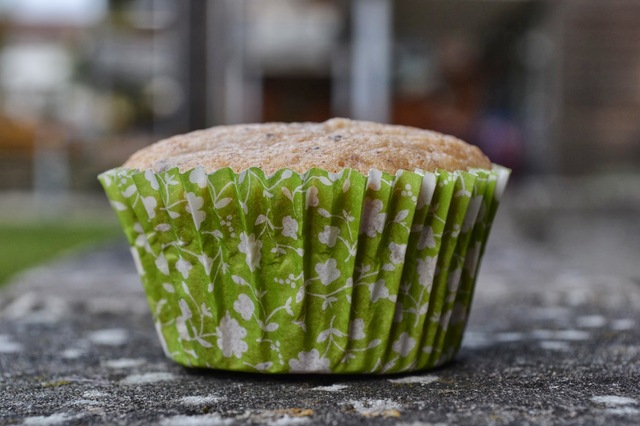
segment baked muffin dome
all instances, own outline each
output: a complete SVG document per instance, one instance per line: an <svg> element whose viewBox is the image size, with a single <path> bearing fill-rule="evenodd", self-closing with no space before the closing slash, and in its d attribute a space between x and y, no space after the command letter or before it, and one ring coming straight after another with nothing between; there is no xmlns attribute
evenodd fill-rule
<svg viewBox="0 0 640 426"><path fill-rule="evenodd" d="M491 169L491 162L478 148L454 137L431 131L410 127L352 120L341 118L334 118L322 123L273 123L218 126L172 137L158 142L135 153L123 166L130 169L162 171L177 167L183 172L201 166L208 173L228 166L236 172L252 167L260 167L267 175L285 167L299 173L305 172L312 168L320 168L332 172L337 172L345 168L352 168L364 174L374 169L394 174L399 170L413 171L419 169L426 171L441 169L451 171L477 168Z"/></svg>
<svg viewBox="0 0 640 426"><path fill-rule="evenodd" d="M267 373L401 373L440 366L452 359L460 347L469 312L480 261L509 171L491 163L478 149L452 137L413 128L337 119L321 123L277 123L223 126L174 137L141 150L124 165L102 173L99 178L127 236L131 252L147 296L162 348L167 356L184 366Z"/></svg>

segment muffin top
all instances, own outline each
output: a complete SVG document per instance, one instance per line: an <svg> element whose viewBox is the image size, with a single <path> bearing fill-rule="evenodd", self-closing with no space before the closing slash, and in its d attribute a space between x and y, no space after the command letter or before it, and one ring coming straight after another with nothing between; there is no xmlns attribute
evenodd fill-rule
<svg viewBox="0 0 640 426"><path fill-rule="evenodd" d="M442 169L450 171L477 168L491 169L491 162L479 149L454 137L431 131L411 127L335 118L322 123L273 123L218 126L168 138L142 149L131 156L122 167L141 170L151 169L157 173L177 166L182 172L200 166L208 173L224 167L230 167L236 172L252 167L260 167L267 175L285 167L302 174L312 168L321 168L334 173L348 167L366 174L373 168L393 174L400 170L413 171L418 168L427 171Z"/></svg>

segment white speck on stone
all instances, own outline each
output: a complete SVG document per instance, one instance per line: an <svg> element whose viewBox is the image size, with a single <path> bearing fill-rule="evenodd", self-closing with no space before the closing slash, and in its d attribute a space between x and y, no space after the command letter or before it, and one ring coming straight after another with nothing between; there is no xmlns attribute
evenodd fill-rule
<svg viewBox="0 0 640 426"><path fill-rule="evenodd" d="M397 384L413 384L415 383L423 385L427 385L435 382L439 380L439 377L432 375L423 375L419 376L408 376L395 379L389 379L390 382Z"/></svg>
<svg viewBox="0 0 640 426"><path fill-rule="evenodd" d="M637 404L638 402L637 400L632 398L620 396L610 395L605 395L603 396L594 396L590 398L592 402L596 403L603 404L609 407L616 407L628 405Z"/></svg>
<svg viewBox="0 0 640 426"><path fill-rule="evenodd" d="M559 330L554 333L554 339L562 340L577 341L587 340L590 338L590 334L586 331L574 330Z"/></svg>
<svg viewBox="0 0 640 426"><path fill-rule="evenodd" d="M64 350L61 354L63 358L68 359L75 359L79 358L85 354L86 353L83 349L75 348L69 348Z"/></svg>
<svg viewBox="0 0 640 426"><path fill-rule="evenodd" d="M582 289L578 287L579 288L574 288L569 291L566 295L566 299L567 303L571 306L578 306L583 305L588 302L589 298L590 298L591 294L590 290L586 289ZM571 279L579 281L583 279L580 277L565 277Z"/></svg>
<svg viewBox="0 0 640 426"><path fill-rule="evenodd" d="M635 321L632 319L618 319L613 321L612 320L611 327L613 330L621 331L628 330L635 328Z"/></svg>
<svg viewBox="0 0 640 426"><path fill-rule="evenodd" d="M4 317L10 320L14 320L22 318L29 315L29 314L38 309L38 306L41 302L36 292L28 291L15 299L7 306L3 310L3 317Z"/></svg>
<svg viewBox="0 0 640 426"><path fill-rule="evenodd" d="M483 348L491 345L494 342L484 333L468 331L464 334L462 346L466 348L475 349Z"/></svg>
<svg viewBox="0 0 640 426"><path fill-rule="evenodd" d="M373 399L369 400L350 400L349 402L353 407L355 411L362 415L367 416L373 416L380 415L389 410L398 410L402 408L401 405L389 399L385 399L377 400Z"/></svg>
<svg viewBox="0 0 640 426"><path fill-rule="evenodd" d="M88 399L78 399L80 400L75 400L68 403L67 404L67 405L80 406L90 406L101 405L101 402L96 400Z"/></svg>
<svg viewBox="0 0 640 426"><path fill-rule="evenodd" d="M85 392L84 392L82 396L84 398L90 399L93 398L101 398L107 396L104 392L102 392L95 390L90 390Z"/></svg>
<svg viewBox="0 0 640 426"><path fill-rule="evenodd" d="M67 301L62 297L50 295L45 297L35 291L28 291L14 300L7 306L3 310L3 317L10 320L18 320L25 323L32 324L50 324L59 321L63 316L69 312L69 307Z"/></svg>
<svg viewBox="0 0 640 426"><path fill-rule="evenodd" d="M103 361L102 365L108 368L117 369L124 369L138 367L144 365L146 362L146 360L138 358L139 359L125 358L121 358L119 359Z"/></svg>
<svg viewBox="0 0 640 426"><path fill-rule="evenodd" d="M495 336L496 341L501 342L515 342L522 341L525 337L523 333L519 332L500 332L502 333L497 333Z"/></svg>
<svg viewBox="0 0 640 426"><path fill-rule="evenodd" d="M342 384L332 384L334 385L324 386L319 386L309 389L315 391L336 392L341 391L349 387L349 386Z"/></svg>
<svg viewBox="0 0 640 426"><path fill-rule="evenodd" d="M160 420L159 424L163 426L219 426L235 424L236 420L233 418L224 418L215 412L210 414L193 416L179 415L165 418Z"/></svg>
<svg viewBox="0 0 640 426"><path fill-rule="evenodd" d="M4 335L0 335L0 353L15 353L23 351L23 345L19 343L14 341L10 336Z"/></svg>
<svg viewBox="0 0 640 426"><path fill-rule="evenodd" d="M311 421L310 417L313 415L313 410L309 409L308 410L297 408L288 409L265 410L248 410L243 413L239 414L234 417L234 421L239 422L236 424L266 424L272 426L283 426L303 424L307 423Z"/></svg>
<svg viewBox="0 0 640 426"><path fill-rule="evenodd" d="M600 315L590 315L588 316L581 316L576 319L576 323L578 327L585 328L599 328L604 326L607 322L606 318Z"/></svg>
<svg viewBox="0 0 640 426"><path fill-rule="evenodd" d="M89 334L88 338L92 343L100 345L113 346L120 346L125 344L129 338L127 330L116 328L112 329L107 329L95 331Z"/></svg>
<svg viewBox="0 0 640 426"><path fill-rule="evenodd" d="M220 396L208 395L210 396L189 396L181 398L179 402L184 405L196 407L215 403L226 400L226 397Z"/></svg>
<svg viewBox="0 0 640 426"><path fill-rule="evenodd" d="M561 340L578 341L587 340L590 338L590 334L587 331L567 329L569 330L535 330L531 332L532 337L536 339L553 340Z"/></svg>
<svg viewBox="0 0 640 426"><path fill-rule="evenodd" d="M631 416L631 415L635 416L639 414L640 414L640 409L635 408L631 407L617 407L613 408L608 408L604 410L608 414L624 416Z"/></svg>
<svg viewBox="0 0 640 426"><path fill-rule="evenodd" d="M158 382L174 380L177 377L171 373L167 372L148 372L150 373L136 374L130 375L121 380L120 383L124 385L142 385L156 383Z"/></svg>
<svg viewBox="0 0 640 426"><path fill-rule="evenodd" d="M603 396L595 396L590 398L592 402L605 405L605 412L608 414L626 416L632 415L635 416L640 414L640 409L631 406L639 403L639 401L633 398L613 395L605 395Z"/></svg>
<svg viewBox="0 0 640 426"><path fill-rule="evenodd" d="M312 420L308 417L293 417L288 415L284 415L284 416L274 420L269 421L267 424L271 426L285 426L303 424L308 423Z"/></svg>
<svg viewBox="0 0 640 426"><path fill-rule="evenodd" d="M570 350L570 348L569 344L563 341L544 340L539 342L539 344L542 349L549 350L562 351L566 351Z"/></svg>
<svg viewBox="0 0 640 426"><path fill-rule="evenodd" d="M28 417L23 420L23 425L29 425L42 426L62 424L67 423L71 420L76 419L81 416L76 415L72 415L65 413L57 413L47 416L38 416Z"/></svg>
<svg viewBox="0 0 640 426"><path fill-rule="evenodd" d="M530 315L532 318L548 320L561 320L565 319L570 316L572 312L570 308L564 307L555 306L551 307L540 307L532 309Z"/></svg>
<svg viewBox="0 0 640 426"><path fill-rule="evenodd" d="M549 339L553 338L554 332L555 331L549 330L534 330L531 332L531 336L535 339Z"/></svg>

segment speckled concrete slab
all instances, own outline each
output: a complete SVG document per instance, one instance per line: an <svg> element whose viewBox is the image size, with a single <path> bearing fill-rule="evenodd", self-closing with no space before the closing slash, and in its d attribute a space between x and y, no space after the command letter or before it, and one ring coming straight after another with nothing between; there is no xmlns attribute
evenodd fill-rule
<svg viewBox="0 0 640 426"><path fill-rule="evenodd" d="M404 376L265 376L185 369L164 358L128 251L123 243L95 249L23 274L0 293L0 424L128 424L209 425L260 424L285 425L312 424L388 424L413 425L546 424L640 424L640 268L632 260L640 251L638 222L633 215L611 221L611 217L564 217L555 239L534 243L519 236L508 220L501 220L488 248L464 345L455 362L438 370ZM609 248L589 254L584 245L590 238L587 231L596 236L601 247Z"/></svg>

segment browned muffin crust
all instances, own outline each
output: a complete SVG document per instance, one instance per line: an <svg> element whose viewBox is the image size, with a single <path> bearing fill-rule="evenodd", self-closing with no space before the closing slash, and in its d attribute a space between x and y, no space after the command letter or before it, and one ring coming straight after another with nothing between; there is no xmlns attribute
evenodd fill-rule
<svg viewBox="0 0 640 426"><path fill-rule="evenodd" d="M177 166L182 172L202 165L207 172L212 172L220 168L229 167L238 172L250 167L260 167L267 175L283 168L289 168L299 173L305 172L312 168L321 168L335 173L347 167L355 169L365 174L372 168L394 174L399 170L416 170L433 171L437 169L454 170L467 170L471 168L491 169L491 162L478 148L453 137L430 131L409 127L335 118L322 123L274 123L219 126L172 137L158 142L137 152L122 167L142 170L151 169L158 172Z"/></svg>

